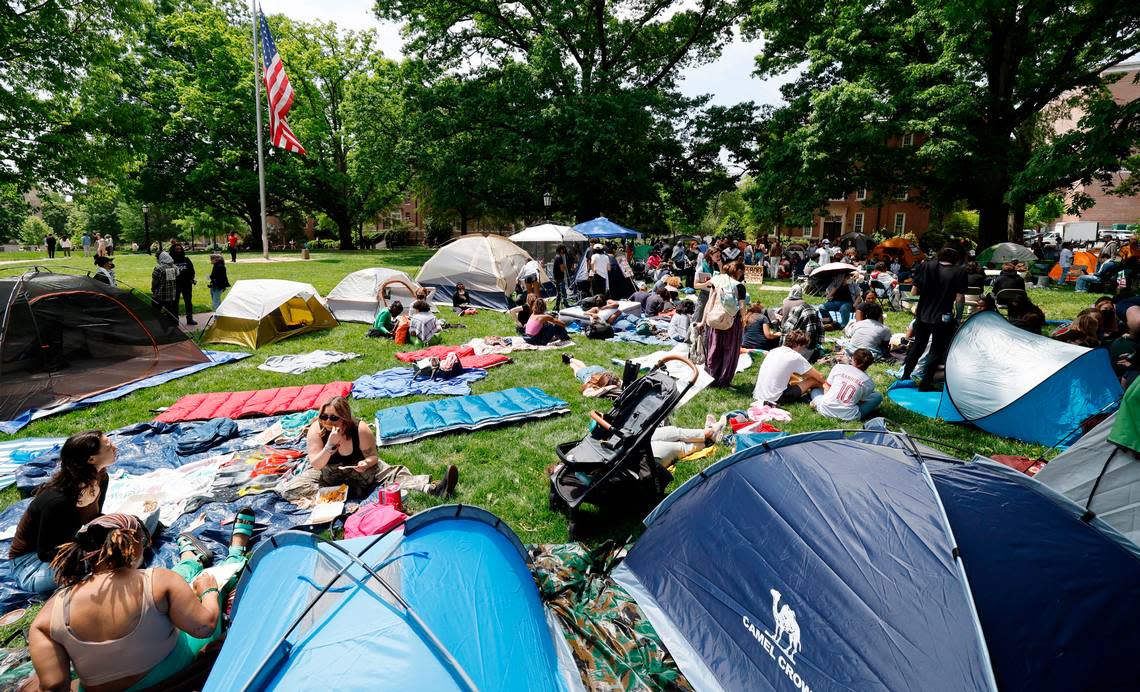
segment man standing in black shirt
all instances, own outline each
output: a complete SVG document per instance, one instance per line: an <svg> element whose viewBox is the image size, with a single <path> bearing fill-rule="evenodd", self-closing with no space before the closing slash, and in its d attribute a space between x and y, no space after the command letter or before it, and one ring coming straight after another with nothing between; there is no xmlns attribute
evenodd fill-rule
<svg viewBox="0 0 1140 692"><path fill-rule="evenodd" d="M967 276L964 268L957 264L958 254L953 248L945 247L939 252L936 260L927 261L916 266L912 294L919 296L913 330L914 340L908 351L901 379L909 379L929 340L931 344L929 357L919 388L920 392L933 390L931 383L938 367L944 364L949 345L956 328L957 320L962 314L967 286Z"/></svg>
<svg viewBox="0 0 1140 692"><path fill-rule="evenodd" d="M567 287L566 288L567 270L567 248L563 245L559 245L556 251L556 254L552 264L553 280L557 289L557 296L555 306L555 311L560 310L563 303L566 299Z"/></svg>

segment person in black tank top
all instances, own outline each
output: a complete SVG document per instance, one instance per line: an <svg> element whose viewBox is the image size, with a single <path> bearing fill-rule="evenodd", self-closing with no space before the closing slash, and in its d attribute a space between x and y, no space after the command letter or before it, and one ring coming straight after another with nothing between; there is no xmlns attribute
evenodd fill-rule
<svg viewBox="0 0 1140 692"><path fill-rule="evenodd" d="M307 434L307 449L310 468L296 476L279 489L279 493L289 501L312 500L320 487L347 484L350 497L356 499L366 498L377 485L399 484L402 490L425 492L440 497L448 497L453 493L458 477L458 469L453 465L448 467L442 479L433 484L429 475L413 475L406 467L390 465L379 459L375 435L367 423L356 419L346 398L337 396L330 399L319 409L318 417L309 427Z"/></svg>

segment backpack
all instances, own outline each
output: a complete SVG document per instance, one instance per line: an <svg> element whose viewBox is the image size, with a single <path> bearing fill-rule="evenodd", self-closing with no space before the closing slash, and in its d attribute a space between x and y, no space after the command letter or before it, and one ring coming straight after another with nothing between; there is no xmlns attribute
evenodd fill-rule
<svg viewBox="0 0 1140 692"><path fill-rule="evenodd" d="M406 316L401 315L397 320L397 323L393 334L394 342L397 344L406 344L408 340L410 321Z"/></svg>
<svg viewBox="0 0 1140 692"><path fill-rule="evenodd" d="M723 330L732 327L733 322L739 311L739 303L734 293L727 293L721 288L714 285L713 292L705 311L705 321L708 326L717 330Z"/></svg>
<svg viewBox="0 0 1140 692"><path fill-rule="evenodd" d="M612 326L607 323L597 322L589 322L584 329L585 336L589 339L598 339L603 340L613 338L614 332Z"/></svg>
<svg viewBox="0 0 1140 692"><path fill-rule="evenodd" d="M344 526L344 535L346 539L364 536L372 536L384 533L404 522L409 517L389 504L376 503L362 507L346 519Z"/></svg>

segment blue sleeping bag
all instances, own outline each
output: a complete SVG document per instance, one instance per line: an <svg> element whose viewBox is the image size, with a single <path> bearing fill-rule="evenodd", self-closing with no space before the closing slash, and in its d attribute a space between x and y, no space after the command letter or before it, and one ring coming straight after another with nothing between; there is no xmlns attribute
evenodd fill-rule
<svg viewBox="0 0 1140 692"><path fill-rule="evenodd" d="M568 403L547 394L542 389L526 387L509 389L497 392L413 404L383 409L376 413L379 445L389 445L409 442L428 436L462 430L468 431L490 426L566 413L570 410Z"/></svg>

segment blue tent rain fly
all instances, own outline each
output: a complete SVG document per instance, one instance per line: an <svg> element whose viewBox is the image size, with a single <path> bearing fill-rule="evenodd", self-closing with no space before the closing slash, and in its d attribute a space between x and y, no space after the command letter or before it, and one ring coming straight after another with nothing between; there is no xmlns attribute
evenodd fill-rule
<svg viewBox="0 0 1140 692"><path fill-rule="evenodd" d="M744 450L710 467L670 495L646 520L647 529L614 575L640 604L694 688L709 690L1019 690L1136 689L1138 670L1126 659L1140 642L1140 596L1134 587L1140 575L1138 550L1108 526L1026 476L984 460L963 464L895 433L865 431L826 431L786 437Z"/></svg>
<svg viewBox="0 0 1140 692"><path fill-rule="evenodd" d="M616 238L635 239L640 235L635 231L615 223L604 217L599 217L576 225L572 229L591 239Z"/></svg>
<svg viewBox="0 0 1140 692"><path fill-rule="evenodd" d="M364 690L562 690L580 687L580 679L558 626L546 617L520 541L498 518L479 508L449 505L423 511L389 534L330 543L308 533L288 532L263 543L254 553L238 587L233 624L205 688L210 691L287 689Z"/></svg>
<svg viewBox="0 0 1140 692"><path fill-rule="evenodd" d="M1105 349L1091 349L1058 341L1019 329L994 312L983 312L972 317L963 324L954 337L946 361L946 393L953 405L965 420L992 434L1051 446L1060 444L1079 434L1082 421L1095 414L1111 408L1124 395Z"/></svg>

